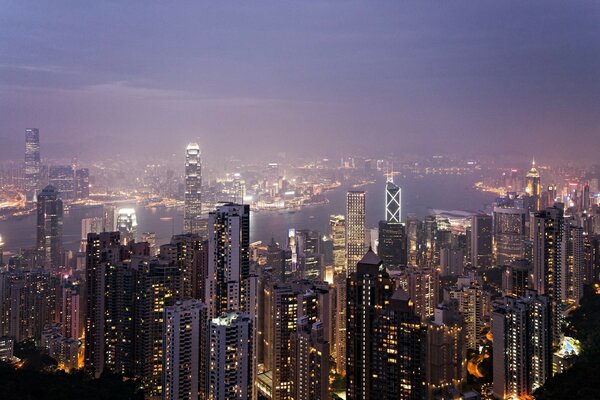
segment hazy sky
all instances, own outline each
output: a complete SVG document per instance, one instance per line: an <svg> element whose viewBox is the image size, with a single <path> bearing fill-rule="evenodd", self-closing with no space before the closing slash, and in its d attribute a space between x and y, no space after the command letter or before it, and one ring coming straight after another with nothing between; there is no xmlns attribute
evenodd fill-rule
<svg viewBox="0 0 600 400"><path fill-rule="evenodd" d="M598 158L600 151L600 1L449 1L427 2L381 1L300 2L110 1L0 1L0 158L22 156L24 128L39 127L42 139L42 157L59 154L61 147L76 156L119 154L137 158L183 151L186 142L196 139L209 158L228 153L238 156L248 152L265 158L270 151L307 154L348 153L364 154L453 152L548 157L565 152L568 157Z"/></svg>

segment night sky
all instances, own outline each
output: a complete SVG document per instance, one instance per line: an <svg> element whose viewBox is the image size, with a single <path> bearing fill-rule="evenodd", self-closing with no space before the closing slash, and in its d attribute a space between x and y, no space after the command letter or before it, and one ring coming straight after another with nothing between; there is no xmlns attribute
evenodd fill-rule
<svg viewBox="0 0 600 400"><path fill-rule="evenodd" d="M22 158L25 127L39 127L42 140L42 157L71 156L99 158L122 153L134 159L182 152L187 141L197 140L208 157L266 157L273 152L304 155L458 153L471 156L488 155L595 161L600 153L600 1L456 1L444 2L360 1L321 2L87 1L51 1L37 2L0 0L0 158Z"/></svg>

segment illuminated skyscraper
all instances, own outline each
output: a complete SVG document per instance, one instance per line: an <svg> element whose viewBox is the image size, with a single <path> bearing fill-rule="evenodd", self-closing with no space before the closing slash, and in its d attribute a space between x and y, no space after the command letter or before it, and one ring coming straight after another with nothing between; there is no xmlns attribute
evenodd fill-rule
<svg viewBox="0 0 600 400"><path fill-rule="evenodd" d="M209 330L210 339L209 354L209 376L208 381L209 387L208 400L245 400L251 398L254 381L252 364L253 354L253 325L251 317L245 314L237 312L227 312L218 317L211 320Z"/></svg>
<svg viewBox="0 0 600 400"><path fill-rule="evenodd" d="M584 267L584 237L583 228L575 225L575 221L572 219L565 221L565 228L561 252L562 259L561 264L565 272L561 276L562 280L561 287L562 293L561 295L562 301L571 304L579 305L579 301L583 295Z"/></svg>
<svg viewBox="0 0 600 400"><path fill-rule="evenodd" d="M200 149L198 143L189 143L186 149L185 172L185 187L184 210L184 233L191 233L202 234L201 213L202 209L201 196L202 179L201 170L202 166Z"/></svg>
<svg viewBox="0 0 600 400"><path fill-rule="evenodd" d="M63 204L58 192L54 187L49 185L38 195L37 212L37 249L40 255L42 265L47 269L55 270L62 266L62 255L63 249L62 245L63 225Z"/></svg>
<svg viewBox="0 0 600 400"><path fill-rule="evenodd" d="M199 395L199 385L200 372L206 372L206 354L202 352L207 350L206 307L202 302L192 299L188 299L165 308L164 327L163 378L163 400L197 400Z"/></svg>
<svg viewBox="0 0 600 400"><path fill-rule="evenodd" d="M35 128L27 128L25 135L25 189L28 202L29 201L33 201L40 187L40 182L41 176L39 130Z"/></svg>
<svg viewBox="0 0 600 400"><path fill-rule="evenodd" d="M346 397L350 400L365 400L376 397L375 392L377 388L373 386L373 363L378 360L373 360L374 332L375 328L374 323L378 313L389 300L393 292L393 284L380 259L375 253L369 250L357 265L355 271L351 273L347 280L346 343L347 350L346 381L347 388ZM382 354L376 354L376 358Z"/></svg>
<svg viewBox="0 0 600 400"><path fill-rule="evenodd" d="M407 246L408 241L405 226L403 223L396 222L380 221L379 224L379 233L378 254L386 267L391 267L406 266L407 264L408 251Z"/></svg>
<svg viewBox="0 0 600 400"><path fill-rule="evenodd" d="M346 254L348 275L352 273L356 270L357 263L361 260L364 255L366 250L365 245L365 192L361 191L348 191L347 196L346 233Z"/></svg>
<svg viewBox="0 0 600 400"><path fill-rule="evenodd" d="M401 188L394 184L392 175L391 175L386 184L386 195L385 218L385 222L400 223L401 221Z"/></svg>
<svg viewBox="0 0 600 400"><path fill-rule="evenodd" d="M524 254L525 226L527 211L516 204L510 206L494 206L494 235L496 243L496 265L500 266L509 265L514 261L523 258Z"/></svg>
<svg viewBox="0 0 600 400"><path fill-rule="evenodd" d="M504 304L495 309L492 316L493 352L493 393L495 398L506 399L520 399L531 398L534 391L542 386L551 375L552 371L552 351L551 310L549 298L539 295L534 291L527 291L524 297L518 298L504 297Z"/></svg>
<svg viewBox="0 0 600 400"><path fill-rule="evenodd" d="M250 209L249 205L241 205L230 203L220 206L209 214L208 238L208 268L205 289L205 301L208 307L209 318L215 318L227 311L250 311L245 286L250 273L249 268L249 218Z"/></svg>
<svg viewBox="0 0 600 400"><path fill-rule="evenodd" d="M345 219L343 215L330 215L330 234L333 245L333 264L335 272L338 273L346 271L346 257Z"/></svg>
<svg viewBox="0 0 600 400"><path fill-rule="evenodd" d="M116 224L117 222L117 229L120 233L122 242L125 245L136 240L137 234L137 219L136 214L134 208L122 208L118 210Z"/></svg>
<svg viewBox="0 0 600 400"><path fill-rule="evenodd" d="M563 260L562 254L565 225L562 204L557 202L556 206L536 213L533 219L532 229L533 249L533 287L540 295L544 295L549 298L552 311L552 330L554 343L559 343L561 334L561 322L562 290L563 275L565 272L562 264Z"/></svg>
<svg viewBox="0 0 600 400"><path fill-rule="evenodd" d="M75 174L72 166L68 165L61 165L59 166L50 166L48 174L49 184L56 188L63 200L70 200L75 198Z"/></svg>
<svg viewBox="0 0 600 400"><path fill-rule="evenodd" d="M526 191L527 195L531 197L530 210L533 211L539 211L541 208L541 186L540 175L535 165L535 159L532 162L532 167L529 171L526 176Z"/></svg>
<svg viewBox="0 0 600 400"><path fill-rule="evenodd" d="M439 275L436 269L430 268L423 268L411 267L406 270L408 286L408 294L414 304L414 310L415 314L421 317L424 321L429 319L434 316L436 306L438 305L439 291Z"/></svg>

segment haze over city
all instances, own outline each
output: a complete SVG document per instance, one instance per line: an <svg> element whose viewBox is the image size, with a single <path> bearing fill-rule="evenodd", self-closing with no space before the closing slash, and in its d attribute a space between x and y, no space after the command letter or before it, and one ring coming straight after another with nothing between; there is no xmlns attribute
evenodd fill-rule
<svg viewBox="0 0 600 400"><path fill-rule="evenodd" d="M593 159L599 148L597 139L600 122L600 81L596 72L600 69L600 4L590 1L566 3L558 1L458 2L304 2L216 3L194 2L52 2L3 1L0 14L0 158L20 158L23 127L41 126L45 157L61 157L65 152L92 159L121 154L133 158L178 153L191 138L199 142L209 158L228 156L251 158L274 152L301 155L339 156L360 150L366 157L378 153L455 154L499 157Z"/></svg>

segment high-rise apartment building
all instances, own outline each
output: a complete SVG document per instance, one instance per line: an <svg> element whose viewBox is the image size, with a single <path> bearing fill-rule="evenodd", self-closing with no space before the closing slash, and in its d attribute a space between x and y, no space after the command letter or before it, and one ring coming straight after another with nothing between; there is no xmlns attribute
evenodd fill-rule
<svg viewBox="0 0 600 400"><path fill-rule="evenodd" d="M206 353L208 342L206 337L208 333L206 322L206 306L200 301L192 299L178 301L172 306L165 307L164 321L163 382L163 400L198 400L200 389L199 385L201 373L206 373Z"/></svg>
<svg viewBox="0 0 600 400"><path fill-rule="evenodd" d="M38 191L40 189L41 175L40 143L39 138L39 130L34 128L27 128L25 134L25 188L26 196L28 201L34 201Z"/></svg>
<svg viewBox="0 0 600 400"><path fill-rule="evenodd" d="M414 306L414 312L424 320L428 320L434 316L435 310L439 302L439 275L436 269L426 267L426 268L409 267L406 271L406 276L408 285L408 293Z"/></svg>
<svg viewBox="0 0 600 400"><path fill-rule="evenodd" d="M562 204L557 202L554 207L535 213L531 228L531 232L533 244L533 279L532 286L540 295L544 295L549 298L552 311L552 323L553 341L556 345L560 340L562 319L560 309L563 300L562 295L562 286L564 270L562 253L565 225Z"/></svg>
<svg viewBox="0 0 600 400"><path fill-rule="evenodd" d="M58 192L54 187L49 185L40 192L38 196L37 211L37 250L40 256L41 264L47 269L55 271L63 266L62 260L63 256L63 204Z"/></svg>
<svg viewBox="0 0 600 400"><path fill-rule="evenodd" d="M208 238L208 267L205 288L205 302L208 306L209 318L215 318L227 311L246 311L250 305L244 288L249 275L249 205L240 205L230 203L220 206L209 214Z"/></svg>
<svg viewBox="0 0 600 400"><path fill-rule="evenodd" d="M254 381L252 364L253 354L253 325L251 317L236 311L224 313L220 316L211 320L209 328L209 364L208 383L209 387L208 400L245 400L251 398Z"/></svg>
<svg viewBox="0 0 600 400"><path fill-rule="evenodd" d="M325 400L329 399L329 364L330 346L325 336L322 321L311 322L309 316L305 316L300 319L297 331L291 335L292 350L291 355L291 368L293 377L292 398L296 399L319 400Z"/></svg>
<svg viewBox="0 0 600 400"><path fill-rule="evenodd" d="M578 305L583 295L583 287L585 270L584 269L584 231L582 227L576 226L574 220L570 219L565 221L564 234L562 243L561 256L562 257L561 264L564 270L561 276L561 297L562 301L570 304Z"/></svg>
<svg viewBox="0 0 600 400"><path fill-rule="evenodd" d="M534 391L542 386L551 375L552 371L552 347L551 312L550 299L545 296L539 295L534 291L527 291L525 296L521 298L504 297L504 304L495 309L492 316L493 352L493 393L496 398L507 399L514 399L531 398Z"/></svg>
<svg viewBox="0 0 600 400"><path fill-rule="evenodd" d="M348 274L352 273L356 270L356 266L365 254L365 192L361 191L349 191L347 194L346 235L346 255Z"/></svg>
<svg viewBox="0 0 600 400"><path fill-rule="evenodd" d="M191 143L186 147L185 170L185 187L184 210L184 233L189 233L202 234L202 223L201 219L202 205L201 199L202 187L202 176L201 172L202 166L200 148L197 143Z"/></svg>

